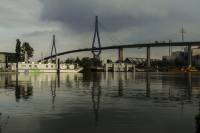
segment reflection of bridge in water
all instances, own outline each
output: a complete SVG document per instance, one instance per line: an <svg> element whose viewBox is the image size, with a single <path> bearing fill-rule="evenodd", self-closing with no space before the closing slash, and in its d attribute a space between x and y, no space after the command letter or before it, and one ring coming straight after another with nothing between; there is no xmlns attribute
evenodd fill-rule
<svg viewBox="0 0 200 133"><path fill-rule="evenodd" d="M98 126L99 116L100 104L101 92L100 79L101 77L96 73L93 74L93 78L92 93L91 92L92 97L93 109L95 117L95 125Z"/></svg>
<svg viewBox="0 0 200 133"><path fill-rule="evenodd" d="M138 75L134 75L129 73L115 73L105 74L101 75L101 74L94 73L92 79L93 79L92 92L92 96L93 108L95 116L95 122L97 126L100 116L100 104L101 98L109 96L110 97L134 98L139 100L140 99L154 100L156 103L166 103L167 101L176 102L180 102L181 111L182 110L183 110L185 102L187 103L192 97L196 97L192 95L192 74L190 73L185 74L185 77L172 77L174 78L170 80L166 80L169 81L169 82L165 82L166 79L165 76L161 77L157 77L155 73L155 75L152 73L148 72L143 74L141 78L142 79L140 82ZM133 86L133 88L127 88L128 84L133 83L134 80L135 84L139 84L144 82L143 77L145 77L146 90L144 90L144 94L138 89L137 91L137 86ZM108 86L107 88L112 85L112 81L117 81L118 85L118 87L110 93L109 92L105 94L104 91L104 86ZM176 85L176 81L175 79L179 78L177 79L183 82L179 83L178 84L183 87L181 88L185 91L181 91L179 87L178 88L174 88L170 87ZM136 89L135 94L131 94L131 95L127 94L127 89ZM156 83L161 81L162 82L161 87L163 88L154 88ZM163 92L162 93L164 87L169 87ZM106 83L105 85L105 81L107 81ZM184 82L185 84L182 83ZM115 93L112 92L114 91Z"/></svg>
<svg viewBox="0 0 200 133"><path fill-rule="evenodd" d="M80 91L78 88L85 84L84 88L89 88L89 93L92 103L91 107L93 108L95 122L97 126L100 118L100 105L101 99L106 97L131 98L138 100L142 99L145 100L149 100L153 101L157 103L162 103L166 101L176 102L180 102L181 107L188 101L192 98L196 97L195 91L199 90L193 86L193 82L198 86L200 86L197 79L194 79L194 75L190 73L185 73L177 75L178 74L158 73L149 73L136 73L136 75L133 73L92 73L91 75L73 74L59 74L61 75L53 74L24 75L21 74L17 76L13 75L1 77L5 82L1 82L0 86L5 86L9 89L14 87L15 95L18 102L20 102L20 99L27 99L34 95L34 88L43 88L43 83L47 84L51 88L47 90L49 90L53 109L56 108L55 98L60 96L56 96L57 88L69 88L78 89L75 91Z"/></svg>
<svg viewBox="0 0 200 133"><path fill-rule="evenodd" d="M192 90L198 91L198 84L200 85L197 79L192 77L197 76L190 73L179 73L177 77L176 73L172 74L163 73L163 77L161 73L152 73L148 72L144 73L125 73L92 73L91 75L73 74L48 74L28 75L18 74L20 75L11 74L0 76L1 80L0 84L1 88L4 88L9 91L15 90L16 101L22 98L27 99L34 94L33 93L34 87L38 87L43 88L44 84L48 84L51 88L52 96L56 96L56 88L59 88L61 84L63 87L78 88L82 85L90 87L91 82L93 84L93 88L98 88L98 86L101 88L105 86L110 87L117 83L118 87L115 88L115 94L110 91L106 92L109 93L108 96L116 95L124 97L129 96L133 98L137 98L145 96L151 98L155 98L159 92L164 91L165 95L161 95L164 96L171 97L171 100L173 100L173 95L174 97L181 96L176 93L182 93L181 95L187 98L192 97ZM126 89L132 89L133 95L126 93ZM173 87L176 85L180 88L185 91L179 91L181 90ZM140 88L141 88L139 95L137 94ZM132 87L127 88L127 85L132 86ZM146 87L143 88L144 82ZM157 83L162 83L158 85ZM146 88L146 91L143 89ZM103 91L105 90L100 89ZM156 88L155 87L156 84Z"/></svg>

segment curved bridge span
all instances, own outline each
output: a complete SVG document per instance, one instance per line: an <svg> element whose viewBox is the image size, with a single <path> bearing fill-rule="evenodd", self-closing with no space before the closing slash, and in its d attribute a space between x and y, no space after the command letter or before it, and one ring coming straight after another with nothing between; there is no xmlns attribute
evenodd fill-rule
<svg viewBox="0 0 200 133"><path fill-rule="evenodd" d="M80 52L90 51L95 50L100 50L98 49L105 50L113 49L128 48L137 48L152 47L161 47L176 46L200 46L200 42L173 42L171 43L151 43L137 44L133 44L121 45L109 46L93 49L95 48L87 48L72 50L58 53L55 55L50 56L43 58L46 60L51 59L49 58L54 58L54 57L63 55L68 54Z"/></svg>
<svg viewBox="0 0 200 133"><path fill-rule="evenodd" d="M170 43L151 43L135 44L119 45L111 46L107 46L99 48L87 48L72 50L58 53L51 56L45 57L44 60L47 60L53 58L57 56L60 56L73 53L82 52L98 50L106 50L115 49L119 49L119 54L120 56L120 51L121 51L123 55L123 48L142 48L146 47L147 49L147 56L149 55L150 57L150 48L153 47L160 47L177 46L200 46L200 42L172 42ZM41 61L40 59L39 61Z"/></svg>

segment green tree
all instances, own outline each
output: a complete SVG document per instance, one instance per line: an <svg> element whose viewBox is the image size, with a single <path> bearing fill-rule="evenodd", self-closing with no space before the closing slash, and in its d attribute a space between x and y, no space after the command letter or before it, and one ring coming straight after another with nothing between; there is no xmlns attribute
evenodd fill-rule
<svg viewBox="0 0 200 133"><path fill-rule="evenodd" d="M107 63L112 63L114 62L110 59L107 59Z"/></svg>
<svg viewBox="0 0 200 133"><path fill-rule="evenodd" d="M34 50L30 45L28 42L24 42L22 45L22 48L21 46L23 60L25 60L25 50L27 53L28 58L29 60L32 56L33 57Z"/></svg>
<svg viewBox="0 0 200 133"><path fill-rule="evenodd" d="M78 56L75 61L75 64L76 62L79 66L81 62L81 61Z"/></svg>
<svg viewBox="0 0 200 133"><path fill-rule="evenodd" d="M93 58L91 59L93 64L91 64L95 67L99 67L102 66L102 61L101 60L96 58Z"/></svg>
<svg viewBox="0 0 200 133"><path fill-rule="evenodd" d="M21 48L21 43L20 39L17 39L16 42L16 48L15 49L17 61L21 61L21 51L22 53Z"/></svg>
<svg viewBox="0 0 200 133"><path fill-rule="evenodd" d="M84 69L84 71L90 71L93 63L92 64L92 60L88 57L84 57L84 59L83 57L80 63L80 67L81 65Z"/></svg>
<svg viewBox="0 0 200 133"><path fill-rule="evenodd" d="M66 64L73 64L75 62L74 59L70 58L67 58L65 61Z"/></svg>

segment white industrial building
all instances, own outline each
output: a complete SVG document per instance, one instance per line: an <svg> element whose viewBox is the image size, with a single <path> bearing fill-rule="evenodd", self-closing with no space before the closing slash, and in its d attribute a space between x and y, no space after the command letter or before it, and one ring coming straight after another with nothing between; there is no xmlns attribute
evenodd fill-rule
<svg viewBox="0 0 200 133"><path fill-rule="evenodd" d="M170 64L175 64L179 63L177 64L187 65L188 61L188 52L187 47L183 50L185 51L178 51L172 52L171 56L163 56L162 60L165 62L169 63ZM200 47L196 47L198 48L192 48L192 65L197 66L195 67L200 67Z"/></svg>

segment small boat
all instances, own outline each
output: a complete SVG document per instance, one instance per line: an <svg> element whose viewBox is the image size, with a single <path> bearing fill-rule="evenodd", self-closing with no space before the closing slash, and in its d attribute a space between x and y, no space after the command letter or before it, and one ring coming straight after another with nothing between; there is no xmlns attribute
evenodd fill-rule
<svg viewBox="0 0 200 133"><path fill-rule="evenodd" d="M61 63L59 66L60 66L60 70L59 68L58 70L58 65L53 63L38 63L32 62L28 63L24 62L19 62L18 65L18 72L21 73L55 73L59 70L61 74L62 73L76 73L80 72L83 68L79 67L78 64L67 64ZM13 64L11 67L12 72L17 70L16 65L17 64Z"/></svg>
<svg viewBox="0 0 200 133"><path fill-rule="evenodd" d="M145 72L145 70L143 69L135 68L137 72Z"/></svg>
<svg viewBox="0 0 200 133"><path fill-rule="evenodd" d="M186 72L198 72L198 70L196 68L192 67L183 67L182 66L181 71Z"/></svg>

